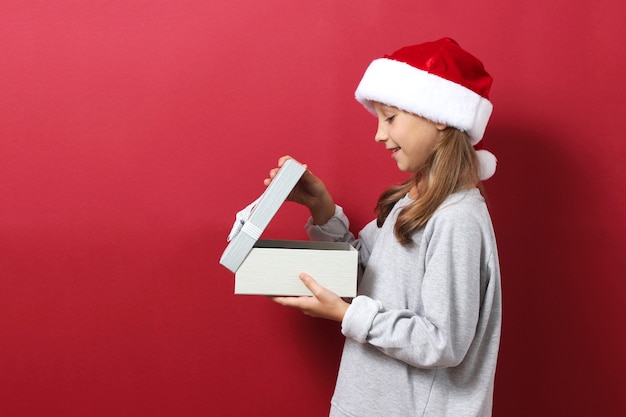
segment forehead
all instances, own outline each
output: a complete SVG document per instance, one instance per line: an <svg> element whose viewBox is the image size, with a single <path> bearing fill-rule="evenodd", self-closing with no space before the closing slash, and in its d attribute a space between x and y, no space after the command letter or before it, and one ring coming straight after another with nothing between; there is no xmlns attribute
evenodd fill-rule
<svg viewBox="0 0 626 417"><path fill-rule="evenodd" d="M377 114L380 116L388 117L392 115L403 114L408 116L414 118L425 120L431 122L430 120L420 115L415 114L404 110L394 106L384 104L384 103L372 101L372 104Z"/></svg>
<svg viewBox="0 0 626 417"><path fill-rule="evenodd" d="M399 108L391 106L378 102L372 102L372 104L375 110L380 112L401 111Z"/></svg>

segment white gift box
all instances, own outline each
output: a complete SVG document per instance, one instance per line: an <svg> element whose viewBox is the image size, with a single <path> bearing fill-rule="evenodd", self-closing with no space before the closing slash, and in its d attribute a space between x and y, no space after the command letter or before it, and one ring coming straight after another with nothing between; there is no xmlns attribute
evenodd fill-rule
<svg viewBox="0 0 626 417"><path fill-rule="evenodd" d="M287 160L260 198L238 214L229 238L229 243L219 262L235 274L235 294L274 295L291 296L312 295L298 277L299 273L305 272L312 276L318 283L342 297L354 297L356 293L358 251L348 243L280 240L259 240L261 235L306 169L294 160Z"/></svg>

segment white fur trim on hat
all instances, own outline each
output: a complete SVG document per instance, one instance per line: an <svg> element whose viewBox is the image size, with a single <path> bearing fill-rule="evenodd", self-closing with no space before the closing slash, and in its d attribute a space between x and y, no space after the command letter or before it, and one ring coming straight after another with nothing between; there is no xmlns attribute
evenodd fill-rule
<svg viewBox="0 0 626 417"><path fill-rule="evenodd" d="M493 106L489 100L461 85L402 62L386 58L380 58L373 61L367 69L355 93L355 98L370 111L375 114L372 102L379 102L423 117L437 123L442 123L466 132L470 138L470 143L474 145L482 139L487 123L492 112Z"/></svg>
<svg viewBox="0 0 626 417"><path fill-rule="evenodd" d="M478 161L478 175L480 180L483 181L488 179L494 175L496 170L497 160L495 156L490 152L484 149L476 150Z"/></svg>

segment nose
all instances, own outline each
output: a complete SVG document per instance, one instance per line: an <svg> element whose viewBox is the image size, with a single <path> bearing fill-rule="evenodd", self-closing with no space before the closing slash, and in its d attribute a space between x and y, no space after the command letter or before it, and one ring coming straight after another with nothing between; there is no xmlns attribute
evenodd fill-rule
<svg viewBox="0 0 626 417"><path fill-rule="evenodd" d="M374 138L376 142L380 143L384 142L388 140L388 136L383 122L379 120L378 123L377 130Z"/></svg>

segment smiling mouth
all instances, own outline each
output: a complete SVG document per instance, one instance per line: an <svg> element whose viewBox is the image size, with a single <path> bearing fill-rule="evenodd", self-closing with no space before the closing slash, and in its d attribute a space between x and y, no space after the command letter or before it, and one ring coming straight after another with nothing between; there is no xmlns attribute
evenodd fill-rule
<svg viewBox="0 0 626 417"><path fill-rule="evenodd" d="M394 154L400 150L400 147L395 147L397 148L392 148L388 149L390 150L392 154Z"/></svg>

